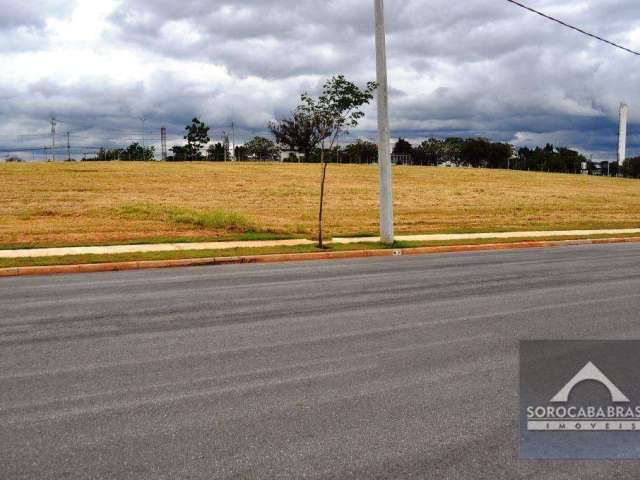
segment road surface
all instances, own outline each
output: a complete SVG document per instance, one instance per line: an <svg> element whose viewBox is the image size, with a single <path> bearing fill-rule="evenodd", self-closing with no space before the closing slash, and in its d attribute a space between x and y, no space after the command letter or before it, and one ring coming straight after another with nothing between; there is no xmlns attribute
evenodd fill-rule
<svg viewBox="0 0 640 480"><path fill-rule="evenodd" d="M518 460L518 339L640 339L640 245L631 244L331 262L201 268L0 280L0 479L233 479L296 478L563 479L640 479L640 462L527 462Z"/></svg>

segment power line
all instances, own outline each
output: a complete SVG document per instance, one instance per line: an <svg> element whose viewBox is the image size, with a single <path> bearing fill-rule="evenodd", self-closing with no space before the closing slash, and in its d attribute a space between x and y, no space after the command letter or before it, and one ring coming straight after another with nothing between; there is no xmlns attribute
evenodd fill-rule
<svg viewBox="0 0 640 480"><path fill-rule="evenodd" d="M580 28L576 27L558 19L527 6L515 0L506 0L506 1L529 11L561 25L597 40L637 56L640 56L640 52L635 51L623 46L603 38L599 36L588 32Z"/></svg>

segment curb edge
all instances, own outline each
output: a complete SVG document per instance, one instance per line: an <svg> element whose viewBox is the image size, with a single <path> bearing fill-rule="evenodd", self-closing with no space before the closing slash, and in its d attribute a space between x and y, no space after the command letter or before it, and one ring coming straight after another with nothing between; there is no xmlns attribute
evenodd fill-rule
<svg viewBox="0 0 640 480"><path fill-rule="evenodd" d="M260 255L236 257L227 257L169 260L161 261L142 261L54 266L32 267L13 267L0 269L0 277L37 276L68 274L109 272L203 266L215 266L245 264L260 264L285 263L306 261L337 260L376 257L411 256L420 255L490 251L498 251L537 248L550 248L568 246L593 245L630 243L640 243L640 237L627 237L627 238L539 241L528 241L513 243L499 243L472 245L439 246L381 250L360 250L336 252L325 252Z"/></svg>

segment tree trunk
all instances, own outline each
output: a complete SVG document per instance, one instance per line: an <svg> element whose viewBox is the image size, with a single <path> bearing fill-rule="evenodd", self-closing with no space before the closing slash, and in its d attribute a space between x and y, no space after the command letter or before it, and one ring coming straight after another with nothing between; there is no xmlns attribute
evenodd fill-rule
<svg viewBox="0 0 640 480"><path fill-rule="evenodd" d="M324 200L325 189L325 185L327 173L327 169L328 165L325 161L325 155L324 148L322 147L321 152L322 174L321 179L320 202L319 214L318 235L318 248L324 248L323 229Z"/></svg>

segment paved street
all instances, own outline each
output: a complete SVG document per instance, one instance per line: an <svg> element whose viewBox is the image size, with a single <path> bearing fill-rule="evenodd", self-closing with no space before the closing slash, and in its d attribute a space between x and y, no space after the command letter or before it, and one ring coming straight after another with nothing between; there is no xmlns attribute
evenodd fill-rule
<svg viewBox="0 0 640 480"><path fill-rule="evenodd" d="M640 243L551 249L274 265L235 266L0 280L0 479L131 479L296 478L563 479L640 479L639 462L524 462L518 460L518 339L640 339Z"/></svg>

